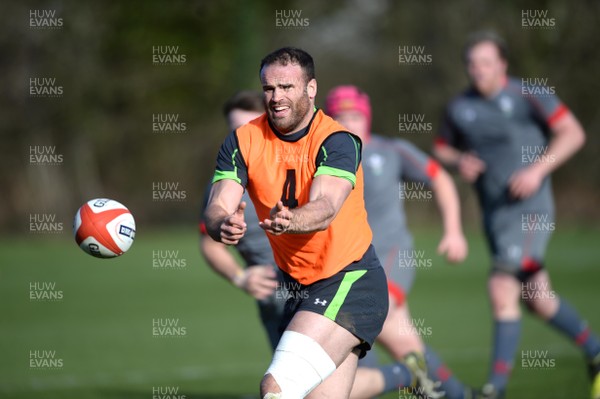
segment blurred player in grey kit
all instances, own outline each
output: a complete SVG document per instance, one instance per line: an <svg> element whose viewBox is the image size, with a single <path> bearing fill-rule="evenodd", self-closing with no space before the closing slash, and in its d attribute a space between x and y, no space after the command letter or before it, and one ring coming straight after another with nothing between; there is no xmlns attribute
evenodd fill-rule
<svg viewBox="0 0 600 399"><path fill-rule="evenodd" d="M463 261L467 254L467 244L462 231L459 199L451 178L437 162L406 140L385 137L371 133L371 105L368 95L354 86L337 86L329 92L326 105L326 112L359 137L363 143L363 155L365 190L364 194L369 223L373 231L373 244L387 275L390 307L382 332L377 339L389 352L397 362L388 366L376 367L363 367L364 363L359 362L357 381L370 376L373 380L372 384L355 385L354 394L359 392L373 394L382 386L384 392L394 388L411 386L411 374L419 376L421 380L414 392L420 390L432 397L439 397L440 392L444 392L446 398L455 399L470 398L471 391L456 379L431 348L425 346L412 322L407 299L414 280L419 259L415 256L412 237L408 229L403 200L409 193L403 191L410 190L408 182L412 182L417 189L431 190L436 201L442 217L443 235L438 246L438 252L454 263ZM435 380L440 382L439 391L432 384ZM407 372L404 365L412 367L412 373Z"/></svg>
<svg viewBox="0 0 600 399"><path fill-rule="evenodd" d="M492 363L488 379L482 390L482 398L503 398L518 346L521 324L520 299L524 302L529 310L570 338L580 347L588 361L593 382L593 398L600 398L600 341L587 324L565 300L553 292L548 272L544 267L546 245L554 228L554 208L550 177L551 173L573 156L585 143L585 134L578 120L549 87L531 85L528 81L509 77L507 73L507 49L504 41L493 32L477 32L470 37L464 51L464 59L471 86L448 103L442 128L434 147L435 155L448 167L456 168L461 176L475 187L483 213L484 228L492 256L492 266L488 287L494 320L494 339Z"/></svg>

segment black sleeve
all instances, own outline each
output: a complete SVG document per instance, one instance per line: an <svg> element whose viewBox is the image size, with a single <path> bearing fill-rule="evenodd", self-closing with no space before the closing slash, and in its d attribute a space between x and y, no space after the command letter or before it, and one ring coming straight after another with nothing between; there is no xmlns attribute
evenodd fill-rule
<svg viewBox="0 0 600 399"><path fill-rule="evenodd" d="M231 179L246 187L248 179L247 171L247 167L240 151L236 133L233 131L226 138L220 149L217 157L216 168L212 183L225 179Z"/></svg>
<svg viewBox="0 0 600 399"><path fill-rule="evenodd" d="M317 156L316 161L317 170L314 177L323 174L344 178L350 181L354 187L356 179L355 175L361 160L362 143L358 137L348 132L338 132L329 136L322 144Z"/></svg>

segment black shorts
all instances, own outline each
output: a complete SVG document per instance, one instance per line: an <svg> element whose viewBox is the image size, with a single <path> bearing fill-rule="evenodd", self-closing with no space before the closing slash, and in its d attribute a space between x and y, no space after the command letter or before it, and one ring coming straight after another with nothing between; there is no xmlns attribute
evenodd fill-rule
<svg viewBox="0 0 600 399"><path fill-rule="evenodd" d="M322 315L332 320L356 336L361 342L358 346L361 352L360 357L364 357L381 331L388 312L388 294L386 277L373 247L369 247L361 259L349 265L331 277L321 280L309 285L303 285L297 282L291 276L284 274L288 296L280 329L281 334L298 311L311 311Z"/></svg>

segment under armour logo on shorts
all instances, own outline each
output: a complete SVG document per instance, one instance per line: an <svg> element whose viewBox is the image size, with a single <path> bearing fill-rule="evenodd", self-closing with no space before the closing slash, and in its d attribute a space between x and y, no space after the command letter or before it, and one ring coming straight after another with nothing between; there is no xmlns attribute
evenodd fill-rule
<svg viewBox="0 0 600 399"><path fill-rule="evenodd" d="M325 306L327 303L327 301L326 300L322 300L322 301L318 298L316 298L314 304L317 305Z"/></svg>

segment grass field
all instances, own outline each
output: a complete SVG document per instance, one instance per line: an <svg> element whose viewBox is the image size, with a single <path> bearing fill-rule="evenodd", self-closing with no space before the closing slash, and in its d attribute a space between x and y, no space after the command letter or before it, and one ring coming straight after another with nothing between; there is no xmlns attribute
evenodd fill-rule
<svg viewBox="0 0 600 399"><path fill-rule="evenodd" d="M154 390L182 399L255 398L259 379L271 360L266 338L257 319L254 303L245 295L211 273L200 258L197 248L197 236L193 228L149 233L140 227L131 251L121 258L106 260L93 259L77 248L68 231L57 235L32 235L0 240L0 398L83 398L153 398ZM482 385L487 374L491 331L485 283L489 263L485 246L478 232L469 235L471 252L467 262L460 266L449 266L434 254L437 232L423 230L416 232L416 246L432 259L432 266L420 270L410 300L413 317L422 320L430 333L426 339L443 357L458 377L473 385ZM523 335L508 393L510 398L588 398L589 383L580 353L570 342L528 315L524 317ZM600 231L558 230L549 249L548 264L557 291L572 302L585 316L596 331L600 331ZM521 367L521 351L549 351L544 355L550 367L525 368ZM154 336L153 323L177 324L172 336ZM155 251L160 251L180 267L157 268ZM54 301L31 299L31 295L54 295L63 296ZM384 398L399 398L397 392L389 394Z"/></svg>

